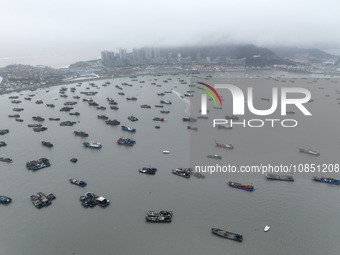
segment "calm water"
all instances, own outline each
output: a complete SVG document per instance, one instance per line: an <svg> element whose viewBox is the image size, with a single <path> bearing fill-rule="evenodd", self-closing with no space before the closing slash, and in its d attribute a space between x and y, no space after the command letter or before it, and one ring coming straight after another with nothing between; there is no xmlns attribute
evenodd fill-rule
<svg viewBox="0 0 340 255"><path fill-rule="evenodd" d="M295 183L269 182L261 175L240 175L235 177L235 181L254 182L257 191L251 193L228 188L225 183L228 179L228 175L208 176L204 180L193 177L188 180L171 174L171 169L202 163L208 164L205 155L220 152L209 139L201 153L201 160L189 155L195 150L189 146L196 137L204 137L200 131L194 133L187 130L188 123L182 122L182 117L187 116L190 109L187 101L177 95L192 89L178 83L178 78L189 80L186 76L146 76L139 78L144 84L125 78L110 80L111 84L107 87L100 86L106 81L95 82L101 89L91 87L90 91L99 91L93 100L109 109L103 111L97 110L81 100L87 96L79 94L87 87L85 83L73 93L67 91L68 98L59 98L59 87L50 87L48 93L44 90L22 92L20 105L12 104L6 95L0 96L0 129L10 129L10 133L0 137L0 141L6 141L7 147L0 148L0 156L9 157L15 161L11 164L1 162L0 194L7 195L13 199L12 204L0 206L2 218L0 225L0 254L208 254L214 252L218 254L339 254L340 242L338 213L340 206L338 202L339 187L313 182L305 176L297 176ZM225 154L221 164L245 162L249 164L260 161L271 162L309 162L311 157L299 154L296 148L301 146L312 147L321 152L321 157L312 160L329 163L337 163L340 150L338 130L340 123L338 116L339 107L335 90L340 89L340 84L320 80L310 89L315 100L310 106L314 116L312 120L307 120L297 114L296 118L302 120L300 128L289 130L262 130L256 131L245 129L220 130L213 136L234 144L236 149ZM110 199L111 203L107 208L84 209L80 204L79 196L89 191ZM144 219L147 210L170 210L174 212L173 222L169 224L147 224ZM31 204L30 196L40 191L48 194L53 192L57 198L51 206L38 210ZM210 231L213 226L243 234L244 243L238 243L213 236ZM96 119L98 114L105 114L111 119L116 119L137 129L135 134L123 132L120 127L107 126L103 120ZM24 162L47 156L53 166L35 172L27 171ZM73 101L72 95L81 95L74 109L82 114L78 118L59 111L65 101ZM174 103L169 106L164 106L164 110L170 110L170 114L161 116L160 109L153 106L162 98L156 94L174 88L177 93L166 94L163 98ZM37 133L27 126L37 114L46 119L42 125L49 127L46 132ZM134 138L137 142L133 148L120 147L114 142L120 136ZM79 122L74 127L60 127L58 122L48 121L48 117L60 117L62 121L70 120ZM138 173L138 168L144 166L158 167L158 171L154 177ZM22 107L26 109L19 113L24 122L20 123L8 117L14 107ZM91 140L102 143L103 149L97 150L83 148L82 142ZM119 111L110 110L105 97L112 97L118 101ZM81 188L68 182L69 177L87 181L87 187ZM119 90L113 86L124 82L131 83L133 87L122 86L125 96L118 96ZM83 130L90 134L88 138L75 137L72 133L76 130ZM43 139L55 144L51 149L41 146ZM139 121L131 123L127 118L130 114L138 117ZM298 79L294 85L308 86L307 81ZM151 121L155 117L166 117L165 123ZM212 122L201 120L196 125L200 128ZM30 102L23 99L26 95L37 94ZM127 101L126 96L138 96L138 101ZM268 224L273 228L267 233L263 233L263 227ZM140 109L141 104L150 104L152 109ZM150 86L151 82L162 83L162 87ZM54 109L46 107L46 102L57 105ZM76 165L69 162L72 157L78 158ZM162 155L161 150L170 150L172 154ZM36 105L35 100L44 100L44 105ZM239 73L231 75L236 79L244 74ZM332 114L325 114L325 109L332 110ZM161 81L172 78L167 85ZM160 125L162 129L155 129L154 125Z"/></svg>

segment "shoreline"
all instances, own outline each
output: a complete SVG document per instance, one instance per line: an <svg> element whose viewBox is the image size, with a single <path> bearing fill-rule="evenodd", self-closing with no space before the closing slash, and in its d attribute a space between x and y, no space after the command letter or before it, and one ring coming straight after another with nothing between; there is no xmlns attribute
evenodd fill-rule
<svg viewBox="0 0 340 255"><path fill-rule="evenodd" d="M115 77L109 76L104 76L96 78L85 79L80 81L81 80L68 81L61 83L52 84L36 86L32 86L32 88L26 88L9 91L3 92L0 93L0 95L2 95L14 93L19 93L25 91L31 91L33 92L39 89L43 89L56 86L74 84L86 82L97 81L108 79L122 78L126 78L132 75L138 77L148 75L161 75L172 74L176 71L176 73L186 73L191 72L186 70L172 70L172 72L168 71L169 72L162 72L160 71L156 72L152 72L140 74L132 73L126 74L119 76L113 76Z"/></svg>

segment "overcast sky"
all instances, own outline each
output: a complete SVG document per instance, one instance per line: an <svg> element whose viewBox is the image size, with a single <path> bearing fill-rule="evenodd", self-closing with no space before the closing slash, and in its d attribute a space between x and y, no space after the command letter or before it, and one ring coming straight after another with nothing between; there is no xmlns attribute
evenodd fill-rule
<svg viewBox="0 0 340 255"><path fill-rule="evenodd" d="M340 34L339 30L340 20L340 1L334 0L317 1L313 0L206 0L127 0L123 1L103 0L1 0L0 17L0 57L17 52L33 52L39 49L48 54L49 50L57 45L63 48L89 48L97 46L96 50L103 47L108 48L123 47L127 48L149 46L188 45L222 43L251 43L261 46L293 46L331 48L340 48Z"/></svg>

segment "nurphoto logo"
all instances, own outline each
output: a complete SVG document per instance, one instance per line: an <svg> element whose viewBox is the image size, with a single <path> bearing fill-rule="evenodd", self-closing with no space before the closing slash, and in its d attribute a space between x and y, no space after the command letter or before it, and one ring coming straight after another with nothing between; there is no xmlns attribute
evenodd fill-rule
<svg viewBox="0 0 340 255"><path fill-rule="evenodd" d="M264 110L256 109L253 102L253 87L247 87L247 99L245 102L245 96L242 90L237 86L230 84L215 84L214 87L211 86L202 82L197 83L210 89L217 97L222 107L222 101L220 96L215 89L228 89L232 96L233 100L233 115L244 115L245 109L245 105L247 105L249 111L253 114L259 116L268 116L274 113L277 109L279 101L279 90L276 86L272 88L272 103L269 109ZM308 89L296 87L282 87L280 90L280 96L281 116L286 116L287 105L294 105L306 116L313 116L304 105L311 100L311 94ZM286 119L282 120L278 119L252 119L248 121L248 126L253 127L260 127L264 125L265 121L272 123L272 127L274 127L274 123L280 121L283 127L295 127L299 123L294 119ZM209 90L198 87L207 93L201 95L201 115L207 115L207 94L211 97L216 106L217 104L216 100L213 95ZM233 122L233 118L229 120L225 119L214 119L213 126L219 125L236 124L241 124L246 127L246 121L240 122ZM303 95L298 98L289 98L288 95L293 93ZM294 123L289 125L288 123Z"/></svg>

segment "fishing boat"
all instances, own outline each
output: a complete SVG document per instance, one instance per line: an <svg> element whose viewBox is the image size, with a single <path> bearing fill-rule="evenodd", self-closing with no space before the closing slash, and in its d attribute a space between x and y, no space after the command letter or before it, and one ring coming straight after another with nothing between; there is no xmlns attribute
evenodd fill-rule
<svg viewBox="0 0 340 255"><path fill-rule="evenodd" d="M9 133L9 130L7 129L3 129L1 130L0 131L0 135L3 135Z"/></svg>
<svg viewBox="0 0 340 255"><path fill-rule="evenodd" d="M212 228L212 233L218 236L228 239L236 241L241 242L243 241L243 237L242 235L230 232L216 228Z"/></svg>
<svg viewBox="0 0 340 255"><path fill-rule="evenodd" d="M39 209L45 206L48 206L52 204L52 200L54 200L56 198L52 193L46 196L44 193L40 192L36 194L38 195L33 195L31 196L31 200L34 206L35 206Z"/></svg>
<svg viewBox="0 0 340 255"><path fill-rule="evenodd" d="M33 130L34 132L38 132L45 131L49 128L45 127L41 126L43 127L34 127Z"/></svg>
<svg viewBox="0 0 340 255"><path fill-rule="evenodd" d="M310 149L306 149L300 148L299 149L300 152L312 155L319 156L320 154L320 153Z"/></svg>
<svg viewBox="0 0 340 255"><path fill-rule="evenodd" d="M46 167L50 167L51 165L48 159L46 158L40 158L40 159L27 162L26 161L26 165L27 169L32 170L39 170Z"/></svg>
<svg viewBox="0 0 340 255"><path fill-rule="evenodd" d="M86 137L90 136L85 132L81 131L75 131L73 133L77 136Z"/></svg>
<svg viewBox="0 0 340 255"><path fill-rule="evenodd" d="M339 180L332 178L323 177L319 176L314 176L313 179L315 181L326 183L331 184L340 185L340 180Z"/></svg>
<svg viewBox="0 0 340 255"><path fill-rule="evenodd" d="M207 155L208 158L218 159L222 159L222 156L215 154L213 155Z"/></svg>
<svg viewBox="0 0 340 255"><path fill-rule="evenodd" d="M152 121L159 121L163 122L164 120L164 118L156 117L152 119L154 120Z"/></svg>
<svg viewBox="0 0 340 255"><path fill-rule="evenodd" d="M173 213L172 211L167 211L163 210L161 211L149 211L147 212L147 216L155 217L162 216L168 216L172 217Z"/></svg>
<svg viewBox="0 0 340 255"><path fill-rule="evenodd" d="M128 118L129 120L135 122L133 121L138 121L138 118L137 118L133 116L129 116Z"/></svg>
<svg viewBox="0 0 340 255"><path fill-rule="evenodd" d="M118 120L114 119L115 120L107 120L104 122L108 125L116 126L121 124L120 123Z"/></svg>
<svg viewBox="0 0 340 255"><path fill-rule="evenodd" d="M118 138L116 142L118 143L116 144L122 145L131 146L135 145L136 141L132 140L134 139L126 138L127 139L122 138Z"/></svg>
<svg viewBox="0 0 340 255"><path fill-rule="evenodd" d="M253 191L254 189L255 188L251 185L246 185L234 182L229 181L228 184L230 186L234 188L236 188L248 191Z"/></svg>
<svg viewBox="0 0 340 255"><path fill-rule="evenodd" d="M110 118L105 115L97 115L98 120L99 119L107 120Z"/></svg>
<svg viewBox="0 0 340 255"><path fill-rule="evenodd" d="M196 127L187 126L187 129L191 130L196 131L199 129Z"/></svg>
<svg viewBox="0 0 340 255"><path fill-rule="evenodd" d="M168 223L172 221L172 217L168 215L164 216L146 216L146 221L150 222L163 223Z"/></svg>
<svg viewBox="0 0 340 255"><path fill-rule="evenodd" d="M191 168L175 168L177 169L173 169L172 172L173 174L186 178L190 178L190 175L192 171Z"/></svg>
<svg viewBox="0 0 340 255"><path fill-rule="evenodd" d="M72 158L71 157L70 162L75 163L79 160L76 158Z"/></svg>
<svg viewBox="0 0 340 255"><path fill-rule="evenodd" d="M288 175L284 175L272 174L268 173L264 175L267 177L265 178L272 180L288 181L294 181L294 178L292 176Z"/></svg>
<svg viewBox="0 0 340 255"><path fill-rule="evenodd" d="M52 146L53 148L53 144L49 142L43 141L41 142L43 146L51 148Z"/></svg>
<svg viewBox="0 0 340 255"><path fill-rule="evenodd" d="M102 145L99 143L91 141L92 142L85 142L82 144L86 147L90 148L94 148L98 149L102 148Z"/></svg>
<svg viewBox="0 0 340 255"><path fill-rule="evenodd" d="M88 184L86 182L77 180L77 179L72 178L68 180L71 182L69 183L74 184L81 187L84 187Z"/></svg>
<svg viewBox="0 0 340 255"><path fill-rule="evenodd" d="M172 102L168 100L160 100L160 103L163 104L172 104Z"/></svg>
<svg viewBox="0 0 340 255"><path fill-rule="evenodd" d="M148 167L142 167L144 168L140 168L139 171L139 172L147 174L154 175L156 173L157 169L158 168Z"/></svg>
<svg viewBox="0 0 340 255"><path fill-rule="evenodd" d="M12 200L12 199L6 196L0 196L0 203L5 204L7 204L11 202Z"/></svg>
<svg viewBox="0 0 340 255"><path fill-rule="evenodd" d="M121 126L122 130L130 132L134 132L132 133L136 132L136 129L128 126L123 126L125 125Z"/></svg>
<svg viewBox="0 0 340 255"><path fill-rule="evenodd" d="M32 119L36 121L44 121L45 119L39 116L33 116Z"/></svg>
<svg viewBox="0 0 340 255"><path fill-rule="evenodd" d="M28 127L36 127L37 128L42 127L42 124L28 124Z"/></svg>
<svg viewBox="0 0 340 255"><path fill-rule="evenodd" d="M215 141L217 147L229 149L233 149L235 147L231 144L222 144Z"/></svg>
<svg viewBox="0 0 340 255"><path fill-rule="evenodd" d="M8 163L12 163L14 161L10 158L0 157L0 161Z"/></svg>
<svg viewBox="0 0 340 255"><path fill-rule="evenodd" d="M8 117L13 118L20 118L20 115L19 114L15 114L13 115L8 115Z"/></svg>

